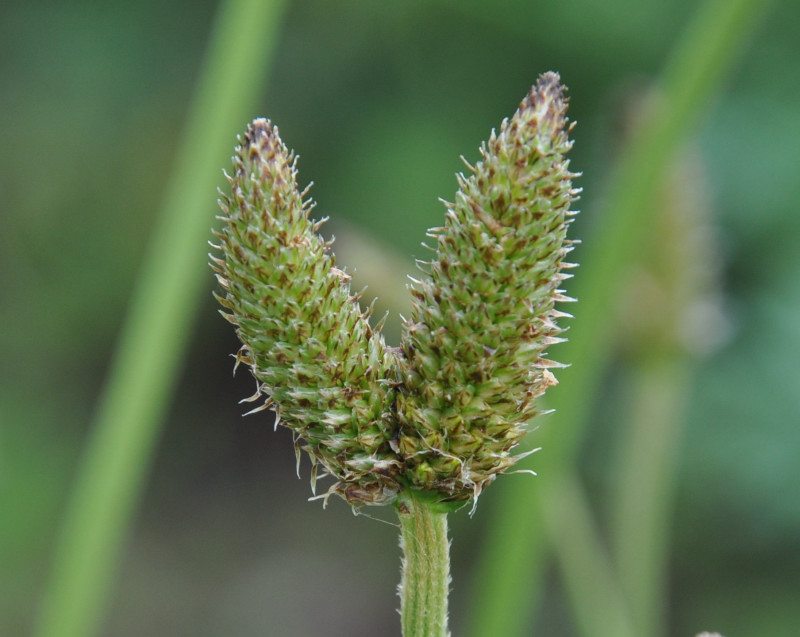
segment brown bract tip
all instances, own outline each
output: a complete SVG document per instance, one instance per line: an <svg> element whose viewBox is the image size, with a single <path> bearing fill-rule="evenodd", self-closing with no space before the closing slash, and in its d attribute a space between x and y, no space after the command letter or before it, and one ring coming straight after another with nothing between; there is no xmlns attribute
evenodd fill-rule
<svg viewBox="0 0 800 637"><path fill-rule="evenodd" d="M270 139L275 138L279 138L277 128L267 118L256 118L248 125L244 135L245 147L263 144L264 138Z"/></svg>
<svg viewBox="0 0 800 637"><path fill-rule="evenodd" d="M557 129L563 127L566 119L565 115L566 111L567 99L564 94L566 88L561 84L559 74L555 72L546 72L539 77L537 82L520 104L519 111L533 111L534 118L541 124L547 122L552 122Z"/></svg>

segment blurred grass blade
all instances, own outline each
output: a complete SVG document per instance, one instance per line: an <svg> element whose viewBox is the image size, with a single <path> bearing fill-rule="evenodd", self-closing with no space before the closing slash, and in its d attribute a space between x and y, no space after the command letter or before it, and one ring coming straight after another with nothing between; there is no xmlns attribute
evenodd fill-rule
<svg viewBox="0 0 800 637"><path fill-rule="evenodd" d="M569 341L559 347L559 358L574 365L559 372L560 385L552 389L550 405L557 410L527 442L545 449L534 457L539 478L534 486L523 480L508 480L496 487L492 525L487 540L486 552L479 563L475 577L476 590L469 633L474 637L528 635L520 610L536 604L547 551L548 531L542 518L542 503L558 496L560 476L571 472L584 433L588 426L594 398L618 327L608 309L613 306L628 264L636 261L646 243L649 224L642 221L669 161L693 129L703 111L730 72L739 53L772 1L768 0L707 0L700 8L668 60L660 81L661 98L650 118L650 126L635 139L616 168L603 209L594 213L598 220L596 230L576 256L582 267L569 292L580 300L574 311L577 317L569 333ZM550 532L549 541L560 542L571 536ZM602 635L604 627L597 624L595 634ZM580 593L571 598L580 604ZM597 567L586 572L600 572Z"/></svg>
<svg viewBox="0 0 800 637"><path fill-rule="evenodd" d="M611 560L593 523L590 510L577 477L564 475L547 490L547 499L541 501L542 518L551 537L561 536L559 542L553 542L553 549L559 565L567 597L572 607L574 621L581 635L625 637L640 637L644 633L637 632L622 589L618 582Z"/></svg>
<svg viewBox="0 0 800 637"><path fill-rule="evenodd" d="M36 633L40 637L84 637L97 634L110 593L116 566L190 334L203 283L211 280L206 267L207 240L214 213L215 188L221 181L221 166L225 165L237 133L251 116L268 72L285 4L284 0L230 0L221 4L179 149L175 167L121 335L105 390L100 400L87 449L67 509Z"/></svg>
<svg viewBox="0 0 800 637"><path fill-rule="evenodd" d="M638 634L655 636L666 633L665 613L668 601L669 532L677 479L678 460L696 359L709 352L724 330L724 316L721 306L720 263L710 223L704 166L695 152L684 146L665 175L651 216L653 229L647 258L640 266L626 294L625 313L632 318L618 368L625 397L617 418L622 424L619 447L610 460L615 487L610 501L610 537L621 585L629 604Z"/></svg>
<svg viewBox="0 0 800 637"><path fill-rule="evenodd" d="M691 381L692 366L687 356L656 354L655 360L640 361L629 370L626 384L630 386L630 414L626 419L626 435L620 457L612 520L612 540L621 586L625 593L638 634L655 636L667 634L664 619L667 603L669 532L676 485L675 466L684 428L685 412Z"/></svg>

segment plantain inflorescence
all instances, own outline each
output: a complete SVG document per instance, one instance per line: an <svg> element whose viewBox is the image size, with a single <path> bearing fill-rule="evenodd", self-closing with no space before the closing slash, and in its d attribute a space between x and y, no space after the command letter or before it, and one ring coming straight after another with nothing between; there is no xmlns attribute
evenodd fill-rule
<svg viewBox="0 0 800 637"><path fill-rule="evenodd" d="M397 362L380 335L369 326L369 312L363 312L349 285L349 275L337 268L328 243L317 232L322 222L312 221L309 215L314 205L297 188L295 158L280 139L277 127L262 118L250 123L233 160L233 175L228 177L231 192L220 200L225 226L217 235L223 258L211 257L223 295L216 295L243 344L236 356L237 362L248 365L259 386L252 399L266 398L261 408L273 406L277 420L293 431L297 455L303 448L312 460L312 486L319 471L338 479L334 489L351 501L391 501L398 490L396 478L401 463L389 444L397 429L392 411L395 389L392 379Z"/></svg>
<svg viewBox="0 0 800 637"><path fill-rule="evenodd" d="M369 326L371 310L363 311L349 284L349 276L336 266L330 243L317 234L323 222L309 218L313 205L297 187L296 161L269 120L257 119L250 124L235 151L229 192L220 199L224 227L216 234L221 254L211 259L222 293L216 295L242 343L235 362L249 366L259 386L252 400L264 399L259 409L273 407L278 422L292 430L298 459L304 450L312 461L312 488L318 475L336 479L326 494L338 494L353 505L390 503L406 488L455 507L478 497L482 489L522 457L512 454L526 432L527 424L539 411L536 398L556 382L551 370L560 365L546 358L546 349L561 341L558 319L568 316L554 306L569 300L561 291L571 244L566 235L577 193L566 155L572 145L564 89L556 73L543 74L512 116L481 146L481 160L458 177L459 190L447 209L444 226L430 230L436 257L421 266L425 276L412 282L413 310L405 322L401 348L387 348L379 329Z"/></svg>

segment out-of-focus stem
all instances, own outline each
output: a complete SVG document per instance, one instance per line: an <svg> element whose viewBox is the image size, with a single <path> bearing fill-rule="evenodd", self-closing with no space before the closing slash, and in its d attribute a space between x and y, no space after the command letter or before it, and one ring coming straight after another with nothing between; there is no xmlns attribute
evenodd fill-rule
<svg viewBox="0 0 800 637"><path fill-rule="evenodd" d="M675 356L662 356L637 364L628 375L630 385L629 400L628 429L619 462L621 471L617 478L613 524L614 551L622 587L629 601L633 618L639 634L653 636L664 634L663 616L666 605L666 566L669 547L669 519L673 504L676 456L683 429L682 424L689 382L690 367L687 361Z"/></svg>
<svg viewBox="0 0 800 637"><path fill-rule="evenodd" d="M484 504L494 516L485 554L481 557L475 577L476 589L469 634L475 637L513 636L531 633L519 619L520 609L536 605L549 542L565 542L565 535L549 533L536 510L543 500L556 497L549 478L572 470L614 338L619 328L608 308L612 307L627 267L639 257L650 225L641 217L653 201L664 170L731 69L739 53L772 1L768 0L707 0L699 9L669 59L661 78L662 99L648 126L628 148L613 177L603 210L596 213L603 222L576 258L582 266L569 293L580 300L568 342L560 346L559 358L575 366L560 371L560 385L550 391L548 403L557 409L538 432L524 441L523 446L541 446L545 450L535 456L535 467L540 477L536 486L521 480L506 480ZM496 560L497 554L505 552L519 557L511 562Z"/></svg>
<svg viewBox="0 0 800 637"><path fill-rule="evenodd" d="M213 193L232 140L257 100L267 74L285 1L229 0L221 5L166 194L129 309L103 395L100 399L90 439L67 508L55 552L52 571L35 634L39 637L88 637L98 632L112 588L112 580L185 349L207 271L205 265L206 239L213 215Z"/></svg>
<svg viewBox="0 0 800 637"><path fill-rule="evenodd" d="M573 606L575 621L581 635L596 637L640 637L645 634L635 629L624 593L618 582L610 557L600 537L595 533L590 510L584 499L583 489L574 476L564 475L551 483L547 499L541 501L541 510L550 535L560 535L560 541L554 543L553 548L564 580L566 593Z"/></svg>

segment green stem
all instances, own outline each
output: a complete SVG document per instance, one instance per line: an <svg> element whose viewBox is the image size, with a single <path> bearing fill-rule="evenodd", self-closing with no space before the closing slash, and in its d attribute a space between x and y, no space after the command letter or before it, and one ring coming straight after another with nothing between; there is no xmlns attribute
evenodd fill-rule
<svg viewBox="0 0 800 637"><path fill-rule="evenodd" d="M447 627L448 618L447 611L450 578L449 569L449 543L447 537L447 513L434 511L429 504L407 495L400 498L397 507L401 528L401 546L403 553L401 583L399 589L401 601L401 620L403 637L445 637L449 635Z"/></svg>
<svg viewBox="0 0 800 637"><path fill-rule="evenodd" d="M210 280L205 264L206 242L213 217L213 189L222 181L220 171L237 131L251 115L265 79L285 0L229 0L221 5L177 155L174 170L120 338L104 392L100 400L88 445L78 473L55 549L52 571L35 634L39 637L87 637L98 632L112 588L113 577L188 340L204 281Z"/></svg>
<svg viewBox="0 0 800 637"><path fill-rule="evenodd" d="M626 438L619 460L618 488L612 520L612 540L622 586L630 603L634 620L640 634L654 636L665 633L664 612L666 608L667 570L670 520L676 483L675 469L682 430L681 425L689 388L690 368L688 361L678 356L660 356L654 360L640 361L629 374L632 387Z"/></svg>
<svg viewBox="0 0 800 637"><path fill-rule="evenodd" d="M563 475L550 482L546 498L541 500L540 508L543 521L552 536L559 536L559 541L553 543L553 549L564 584L565 593L573 610L573 617L579 634L589 637L633 637L650 634L636 631L625 594L620 586L609 555L591 517L592 513L585 499L584 491L574 475Z"/></svg>

